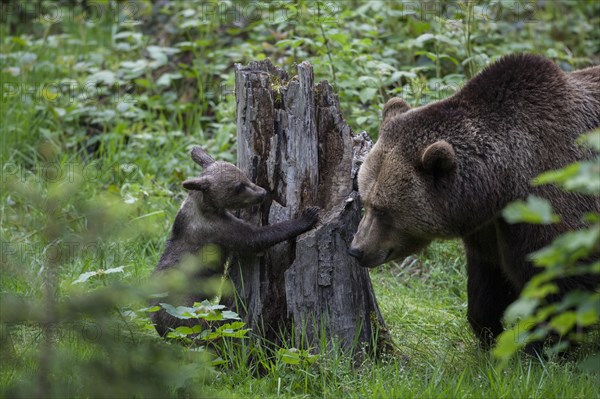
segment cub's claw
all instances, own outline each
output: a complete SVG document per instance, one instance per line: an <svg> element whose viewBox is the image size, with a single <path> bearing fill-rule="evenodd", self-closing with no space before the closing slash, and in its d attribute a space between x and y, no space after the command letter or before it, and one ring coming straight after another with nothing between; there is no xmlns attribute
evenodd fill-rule
<svg viewBox="0 0 600 399"><path fill-rule="evenodd" d="M318 212L321 211L319 207L312 206L307 208L302 212L301 218L305 220L310 227L314 226L317 222L318 222L319 218Z"/></svg>

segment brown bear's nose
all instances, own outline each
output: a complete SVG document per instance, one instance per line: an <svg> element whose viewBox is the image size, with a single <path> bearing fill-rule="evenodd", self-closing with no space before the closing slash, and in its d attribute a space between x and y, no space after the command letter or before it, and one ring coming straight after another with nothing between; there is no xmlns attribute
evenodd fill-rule
<svg viewBox="0 0 600 399"><path fill-rule="evenodd" d="M256 186L256 191L255 189L256 194L261 202L264 200L267 194L267 191L261 187Z"/></svg>
<svg viewBox="0 0 600 399"><path fill-rule="evenodd" d="M363 257L364 253L363 251L355 248L350 247L348 250L348 254L353 257L357 258L359 260Z"/></svg>

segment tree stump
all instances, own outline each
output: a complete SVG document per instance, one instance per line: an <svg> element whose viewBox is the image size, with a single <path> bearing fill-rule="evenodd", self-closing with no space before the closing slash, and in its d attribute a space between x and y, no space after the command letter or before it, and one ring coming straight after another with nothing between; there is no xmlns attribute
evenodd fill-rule
<svg viewBox="0 0 600 399"><path fill-rule="evenodd" d="M297 217L306 206L316 205L322 208L320 221L316 228L294 240L278 244L259 256L233 260L230 269L230 276L242 305L237 309L252 329L272 342L278 342L279 337L293 333L296 347L314 347L324 332L328 345L337 340L343 348L354 348L356 344L371 345L382 337L389 339L375 298L367 269L361 268L347 252L361 217L359 200L355 180L357 170L372 144L366 133L354 134L341 115L338 99L327 81L322 81L315 88L312 66L306 61L297 66L298 74L290 79L285 71L265 60L235 67L237 115L237 153L238 167L249 175L252 181L268 190L270 195L260 208L244 212L242 217L254 223L271 224Z"/></svg>

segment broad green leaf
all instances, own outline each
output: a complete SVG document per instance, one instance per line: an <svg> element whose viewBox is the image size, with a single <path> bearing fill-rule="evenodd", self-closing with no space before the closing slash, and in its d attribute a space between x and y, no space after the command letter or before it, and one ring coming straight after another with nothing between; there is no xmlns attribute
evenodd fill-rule
<svg viewBox="0 0 600 399"><path fill-rule="evenodd" d="M586 293L578 293L585 298L580 301L580 305L577 310L577 323L582 326L588 326L592 325L597 322L600 318L600 293L594 293L591 295L586 295Z"/></svg>
<svg viewBox="0 0 600 399"><path fill-rule="evenodd" d="M198 19L191 19L187 20L180 25L180 28L183 29L194 28L202 26L204 23L204 22Z"/></svg>
<svg viewBox="0 0 600 399"><path fill-rule="evenodd" d="M591 212L590 213L586 213L582 219L584 223L589 223L591 224L596 223L600 223L600 214L599 214Z"/></svg>
<svg viewBox="0 0 600 399"><path fill-rule="evenodd" d="M174 339L185 338L188 337L184 334L178 331L169 331L167 334L167 338Z"/></svg>
<svg viewBox="0 0 600 399"><path fill-rule="evenodd" d="M513 224L516 223L523 223L542 224L546 225L555 223L560 220L558 215L554 214L550 202L544 199L531 195L527 198L527 202L521 201L516 201L508 205L502 212L503 215L506 221Z"/></svg>
<svg viewBox="0 0 600 399"><path fill-rule="evenodd" d="M192 332L195 334L197 334L203 331L204 331L203 325L199 323L199 324L194 325L192 328Z"/></svg>
<svg viewBox="0 0 600 399"><path fill-rule="evenodd" d="M328 35L328 39L329 39L335 42L342 44L342 45L348 43L348 35L344 33L336 33Z"/></svg>
<svg viewBox="0 0 600 399"><path fill-rule="evenodd" d="M195 309L193 308L182 306L175 307L169 304L165 303L160 303L160 306L169 314L174 317L181 319L189 319L197 317L194 313Z"/></svg>
<svg viewBox="0 0 600 399"><path fill-rule="evenodd" d="M121 266L117 267L104 270L104 274L121 273L125 272L124 271L124 266Z"/></svg>
<svg viewBox="0 0 600 399"><path fill-rule="evenodd" d="M510 323L514 322L520 318L531 315L536 308L539 304L539 300L534 298L520 298L508 307L505 313L505 317L506 321Z"/></svg>
<svg viewBox="0 0 600 399"><path fill-rule="evenodd" d="M508 330L504 331L498 338L496 346L493 348L492 353L497 358L505 360L509 358L514 355L514 353L524 346L523 342L527 340L529 336L529 332L524 331L517 335L517 330L513 329Z"/></svg>
<svg viewBox="0 0 600 399"><path fill-rule="evenodd" d="M433 62L435 62L438 60L439 56L438 54L428 51L418 51L414 54L419 55L424 55Z"/></svg>
<svg viewBox="0 0 600 399"><path fill-rule="evenodd" d="M251 330L249 329L236 330L230 329L226 329L222 331L222 335L225 337L238 338L245 338L246 334Z"/></svg>
<svg viewBox="0 0 600 399"><path fill-rule="evenodd" d="M191 327L185 326L180 326L175 329L175 332L179 334L186 335L186 336L189 335L193 334L194 332Z"/></svg>
<svg viewBox="0 0 600 399"><path fill-rule="evenodd" d="M278 356L281 361L287 364L293 365L297 365L301 363L309 365L315 363L319 356L311 354L309 350L300 350L296 348L288 348L290 349L281 348L278 352Z"/></svg>
<svg viewBox="0 0 600 399"><path fill-rule="evenodd" d="M556 316L551 320L549 324L551 328L557 331L560 335L564 335L568 332L574 327L576 323L577 317L576 313L572 311L567 311Z"/></svg>
<svg viewBox="0 0 600 399"><path fill-rule="evenodd" d="M106 70L102 70L95 73L90 76L89 76L88 80L101 83L107 86L112 86L115 82L116 80L115 73L111 71Z"/></svg>
<svg viewBox="0 0 600 399"><path fill-rule="evenodd" d="M421 47L427 42L435 39L435 35L430 33L425 33L414 39L414 45L418 47Z"/></svg>
<svg viewBox="0 0 600 399"><path fill-rule="evenodd" d="M278 350L278 355L282 362L286 363L287 364L296 365L300 364L300 356L296 349L294 348L288 349L282 348Z"/></svg>
<svg viewBox="0 0 600 399"><path fill-rule="evenodd" d="M373 84L377 84L378 83L378 79L372 76L360 76L357 80L357 82L362 84L368 82Z"/></svg>
<svg viewBox="0 0 600 399"><path fill-rule="evenodd" d="M546 172L537 177L534 181L534 185L555 184L570 192L577 192L592 195L596 195L600 194L600 168L600 161L598 159L590 161L583 161L572 164L562 169Z"/></svg>
<svg viewBox="0 0 600 399"><path fill-rule="evenodd" d="M217 358L211 361L211 364L213 367L216 366L226 365L227 363L227 361L220 357Z"/></svg>
<svg viewBox="0 0 600 399"><path fill-rule="evenodd" d="M231 311L226 310L221 313L223 319L238 320L240 320L241 319L238 314L232 311Z"/></svg>
<svg viewBox="0 0 600 399"><path fill-rule="evenodd" d="M199 317L205 320L210 321L219 321L224 319L220 311L209 311L206 313L196 313L197 317Z"/></svg>
<svg viewBox="0 0 600 399"><path fill-rule="evenodd" d="M592 132L581 136L578 140L578 142L591 148L598 152L600 152L600 129L598 129Z"/></svg>
<svg viewBox="0 0 600 399"><path fill-rule="evenodd" d="M542 299L548 296L548 295L558 293L559 290L557 285L555 284L545 284L539 287L538 287L536 291L532 296L536 298Z"/></svg>
<svg viewBox="0 0 600 399"><path fill-rule="evenodd" d="M86 281L92 277L98 274L99 273L95 271L93 272L87 272L80 274L78 278L72 283L74 284L78 284Z"/></svg>
<svg viewBox="0 0 600 399"><path fill-rule="evenodd" d="M404 71L394 71L391 76L391 81L394 82L398 81L400 78L404 77L408 79L413 79L417 77L417 76L414 72Z"/></svg>
<svg viewBox="0 0 600 399"><path fill-rule="evenodd" d="M583 326L583 327L590 326L596 323L599 319L598 313L596 310L589 308L591 309L582 310L578 310L577 313L577 324Z"/></svg>
<svg viewBox="0 0 600 399"><path fill-rule="evenodd" d="M179 79L183 76L182 75L178 73L165 73L160 76L156 82L157 86L163 86L165 87L170 86L173 80Z"/></svg>
<svg viewBox="0 0 600 399"><path fill-rule="evenodd" d="M568 232L563 234L554 240L551 245L543 248L530 255L537 265L550 266L565 267L571 265L579 259L585 258L599 252L598 251L600 244L600 225L596 224L581 230Z"/></svg>
<svg viewBox="0 0 600 399"><path fill-rule="evenodd" d="M225 324L230 326L230 328L235 329L240 329L244 327L245 327L246 323L242 321L237 321L239 322L236 322Z"/></svg>
<svg viewBox="0 0 600 399"><path fill-rule="evenodd" d="M580 307L586 303L586 299L589 297L588 293L578 290L570 292L563 297L557 309L561 312L569 309L580 304Z"/></svg>
<svg viewBox="0 0 600 399"><path fill-rule="evenodd" d="M369 87L362 89L359 94L360 102L365 103L374 98L378 90L377 88Z"/></svg>
<svg viewBox="0 0 600 399"><path fill-rule="evenodd" d="M580 163L578 162L569 165L561 169L557 170L551 170L543 173L536 177L533 181L533 185L540 185L558 183L562 183L572 177L576 175L580 169Z"/></svg>
<svg viewBox="0 0 600 399"><path fill-rule="evenodd" d="M202 302L195 302L192 307L198 308L202 308L206 310L207 311L224 309L227 306L218 303L214 303L214 304L207 300L203 300Z"/></svg>

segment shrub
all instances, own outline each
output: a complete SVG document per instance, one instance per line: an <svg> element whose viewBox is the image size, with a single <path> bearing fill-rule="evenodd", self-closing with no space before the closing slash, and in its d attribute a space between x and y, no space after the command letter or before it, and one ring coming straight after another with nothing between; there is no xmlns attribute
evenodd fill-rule
<svg viewBox="0 0 600 399"><path fill-rule="evenodd" d="M581 330L597 324L600 319L600 292L575 290L568 293L558 302L547 302L548 296L557 292L558 288L554 282L558 279L579 276L600 275L600 260L589 261L600 254L600 214L591 212L584 217L584 226L581 230L567 232L556 238L550 245L530 254L530 259L543 270L532 278L524 288L519 299L508 308L505 314L506 321L515 324L501 335L493 352L496 357L506 360L530 342L548 338L551 334L560 336L560 340L551 344L547 351L550 355L562 352L574 343L586 340ZM577 162L558 170L545 172L534 180L533 185L553 184L568 192L597 196L600 195L600 155L594 159ZM519 201L509 204L503 212L504 218L510 223L555 224L561 219L554 212L549 201L531 195L526 201ZM600 129L581 138L582 143L600 153ZM597 354L585 361L585 365L600 370L600 358Z"/></svg>

